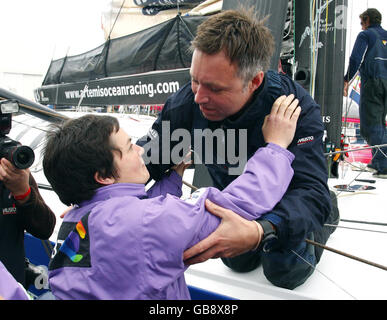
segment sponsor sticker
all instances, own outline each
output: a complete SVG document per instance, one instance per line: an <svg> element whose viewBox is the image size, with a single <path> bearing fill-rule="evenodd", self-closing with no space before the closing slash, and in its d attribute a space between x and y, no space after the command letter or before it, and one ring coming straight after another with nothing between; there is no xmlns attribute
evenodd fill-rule
<svg viewBox="0 0 387 320"><path fill-rule="evenodd" d="M307 137L301 138L297 141L297 145L302 145L306 143L308 143L314 141L314 136L309 136Z"/></svg>
<svg viewBox="0 0 387 320"><path fill-rule="evenodd" d="M17 210L15 206L11 207L5 208L2 209L3 215L16 214Z"/></svg>

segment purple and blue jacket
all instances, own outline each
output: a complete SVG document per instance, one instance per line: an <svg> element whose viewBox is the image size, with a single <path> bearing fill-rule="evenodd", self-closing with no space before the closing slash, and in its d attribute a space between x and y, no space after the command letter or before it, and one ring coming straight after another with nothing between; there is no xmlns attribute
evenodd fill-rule
<svg viewBox="0 0 387 320"><path fill-rule="evenodd" d="M0 296L2 299L9 300L29 300L29 298L26 292L22 286L22 285L18 283L15 279L8 271L2 263L0 260Z"/></svg>
<svg viewBox="0 0 387 320"><path fill-rule="evenodd" d="M270 144L256 151L247 163L244 173L227 186L223 191L213 188L200 189L191 195L191 199L181 200L182 178L173 171L170 175L157 182L147 192L143 184L120 183L98 188L92 199L82 203L66 215L59 232L58 239L49 267L49 281L53 294L59 299L191 299L184 277L184 272L187 268L183 262L183 252L213 232L220 223L220 219L206 211L205 202L206 198L225 208L233 210L245 219L252 220L271 210L280 200L286 191L293 176L292 162L295 156L288 151L274 144Z"/></svg>

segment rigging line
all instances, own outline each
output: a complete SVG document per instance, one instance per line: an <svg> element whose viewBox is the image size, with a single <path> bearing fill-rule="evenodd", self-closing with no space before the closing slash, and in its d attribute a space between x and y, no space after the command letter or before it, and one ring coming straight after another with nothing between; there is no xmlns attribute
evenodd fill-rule
<svg viewBox="0 0 387 320"><path fill-rule="evenodd" d="M364 172L361 172L357 175L356 176L352 181L349 182L351 183L348 183L348 187L349 186ZM343 192L345 191L338 191L337 196L338 196Z"/></svg>
<svg viewBox="0 0 387 320"><path fill-rule="evenodd" d="M295 58L296 44L296 39L295 26L296 22L295 13L295 0L293 0L292 5L293 11L292 9L292 13L293 21L292 19L293 29L293 48L292 52L293 52L291 60L291 66L292 80L295 80L295 72L298 64L297 63Z"/></svg>
<svg viewBox="0 0 387 320"><path fill-rule="evenodd" d="M323 61L327 61L328 49L327 51L328 39L328 20L329 4L330 4L329 0L325 0L325 2L324 6L326 11L325 24L325 41L324 56ZM327 83L326 78L328 76L325 71L323 74L323 83L322 90L323 94L322 97L323 101L322 103L324 106L325 108L325 97L326 87ZM321 9L322 11L322 6L320 2L320 11ZM320 23L319 25L319 31L320 29ZM321 15L321 11L320 12L320 17ZM320 35L320 30L319 33ZM317 64L318 60L316 63Z"/></svg>
<svg viewBox="0 0 387 320"><path fill-rule="evenodd" d="M69 118L65 116L60 114L54 113L49 112L44 110L33 107L19 102L19 105L27 109L43 114L48 115L48 116L62 120L66 120Z"/></svg>
<svg viewBox="0 0 387 320"><path fill-rule="evenodd" d="M379 233L387 234L387 232L385 231L373 230L369 229L357 228L343 226L331 224L324 224L324 226L331 227L335 227L354 230L361 231L365 231Z"/></svg>
<svg viewBox="0 0 387 320"><path fill-rule="evenodd" d="M369 172L366 169L355 165L352 163L344 159L343 162L350 165L352 167L356 169L362 173L367 172ZM353 182L356 178L357 180L358 175L354 180L352 180Z"/></svg>
<svg viewBox="0 0 387 320"><path fill-rule="evenodd" d="M316 48L316 60L315 64L316 68L316 73L317 71L318 55L319 51L320 33L321 19L321 15L323 6L322 4L322 0L319 0L319 3L316 12L317 19L316 22L317 37L316 42L317 43ZM331 1L333 0L329 0L327 1Z"/></svg>
<svg viewBox="0 0 387 320"><path fill-rule="evenodd" d="M355 175L357 176L353 178L348 185L351 185L362 173L367 172L367 170L357 166L352 163L351 163L344 159L343 162L350 165L351 166L355 168L360 169L359 172L360 170L359 174ZM344 191L340 191L337 193L337 197L338 196ZM375 155L373 155L371 160L373 159ZM343 169L342 173L344 171L344 167ZM345 173L344 176L345 178Z"/></svg>
<svg viewBox="0 0 387 320"><path fill-rule="evenodd" d="M339 250L329 247L317 242L307 239L305 239L306 242L313 245L324 249L338 254L357 261L376 267L381 269L385 271L387 271L387 267L383 265L375 263L371 261L355 256Z"/></svg>
<svg viewBox="0 0 387 320"><path fill-rule="evenodd" d="M387 158L387 155L383 152L379 146L377 147L377 151L381 152L383 156ZM376 154L375 152L375 154L374 157Z"/></svg>
<svg viewBox="0 0 387 320"><path fill-rule="evenodd" d="M126 0L123 0L120 8L117 14L113 24L111 27L108 35L107 40L105 43L110 41L110 37L116 23L123 7L123 4L124 6ZM86 94L87 88L88 90L88 85L90 80L90 76L89 79L86 83L83 90L80 98L78 102L76 110L79 111L80 111L80 106ZM99 54L99 56L95 66L98 66L102 56L102 53L105 51L102 49L101 53L95 53L92 59L88 61L90 62L89 63Z"/></svg>
<svg viewBox="0 0 387 320"><path fill-rule="evenodd" d="M120 8L118 12L114 22L111 28L107 39L109 40L112 32L120 14L124 4L126 0L123 0Z"/></svg>
<svg viewBox="0 0 387 320"><path fill-rule="evenodd" d="M315 0L312 1L314 2L311 2L310 12L311 38L311 50L312 50L310 59L311 69L311 79L310 90L310 94L314 99L314 74L315 70L314 66L315 58L314 59L315 51L315 18L314 14L315 10Z"/></svg>
<svg viewBox="0 0 387 320"><path fill-rule="evenodd" d="M289 20L289 32L288 30L287 34L283 35L283 39L287 38L291 33L292 29L292 21L293 13L292 15L293 7L293 1L290 1L290 5Z"/></svg>
<svg viewBox="0 0 387 320"><path fill-rule="evenodd" d="M347 98L345 102L346 108L346 114L344 124L344 136L346 136L347 122L347 116L351 107L353 100L351 99L349 103L348 101L348 96ZM348 82L348 86L347 97L349 93L349 90L352 84L352 82L356 77L357 79L356 86L354 87L357 87L357 85L360 80L360 78L356 75L360 72L357 72L354 77L353 79L346 79ZM351 12L349 13L347 8L346 21L348 18L348 13L349 15L350 17L350 25L352 26L353 10L353 5L350 6L350 8ZM349 31L349 40L350 38L349 44L348 44L351 49L352 46L352 42L351 44L352 36L352 27L351 27ZM347 24L345 27L346 29L347 30L348 22L346 22ZM342 34L343 34L344 37L344 31ZM347 34L348 32L346 31L346 32Z"/></svg>
<svg viewBox="0 0 387 320"><path fill-rule="evenodd" d="M31 128L41 131L46 132L46 133L50 131L49 130L41 129L43 128L36 127L32 125L27 124L23 122L22 122L12 119L12 121L17 123L28 127Z"/></svg>
<svg viewBox="0 0 387 320"><path fill-rule="evenodd" d="M355 300L357 300L357 298L355 297L341 286L322 272L315 266L313 265L293 250L291 250L296 256L323 276L331 282L341 290L351 297Z"/></svg>
<svg viewBox="0 0 387 320"><path fill-rule="evenodd" d="M380 144L382 145L377 145L366 147L355 149L351 149L347 150L339 151L324 153L324 156L329 156L337 154L345 153L350 152L354 152L364 150L379 148L382 148L387 147L387 144Z"/></svg>
<svg viewBox="0 0 387 320"><path fill-rule="evenodd" d="M328 16L329 4L328 2L326 8L326 12L325 23L326 23L325 30L326 34L328 31ZM327 0L325 1L327 2L329 1Z"/></svg>
<svg viewBox="0 0 387 320"><path fill-rule="evenodd" d="M349 187L353 182L357 180L357 178L363 173L368 171L366 169L362 169L361 167L356 166L349 162L345 160L342 160L346 163L355 168L360 169L360 170L359 174L355 175L357 176L351 180L348 184ZM343 191L341 191L336 195L340 195ZM373 159L375 155L374 154L371 160Z"/></svg>
<svg viewBox="0 0 387 320"><path fill-rule="evenodd" d="M387 223L376 222L366 221L356 220L344 219L340 219L340 221L353 223L368 224L374 225L387 226Z"/></svg>

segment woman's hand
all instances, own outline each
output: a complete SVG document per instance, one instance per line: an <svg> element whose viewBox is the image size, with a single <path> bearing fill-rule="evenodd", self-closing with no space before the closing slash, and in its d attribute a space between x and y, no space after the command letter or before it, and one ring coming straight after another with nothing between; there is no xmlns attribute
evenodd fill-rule
<svg viewBox="0 0 387 320"><path fill-rule="evenodd" d="M264 123L262 127L262 131L264 136L265 142L270 143L274 143L286 149L292 141L294 137L297 123L301 110L301 106L298 106L299 100L294 98L294 94L287 96L282 96L277 99L274 103L272 107L271 113L265 117Z"/></svg>

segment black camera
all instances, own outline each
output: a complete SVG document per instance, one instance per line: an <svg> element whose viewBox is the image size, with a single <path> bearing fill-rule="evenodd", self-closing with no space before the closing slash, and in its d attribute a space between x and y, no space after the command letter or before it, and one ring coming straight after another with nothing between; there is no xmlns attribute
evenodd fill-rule
<svg viewBox="0 0 387 320"><path fill-rule="evenodd" d="M13 140L6 136L10 131L12 126L12 114L19 112L19 103L15 100L2 100L0 103L0 158L5 158L11 162L16 168L23 169L29 168L33 163L35 159L35 155L33 150L30 147L21 145L22 144L18 142Z"/></svg>

